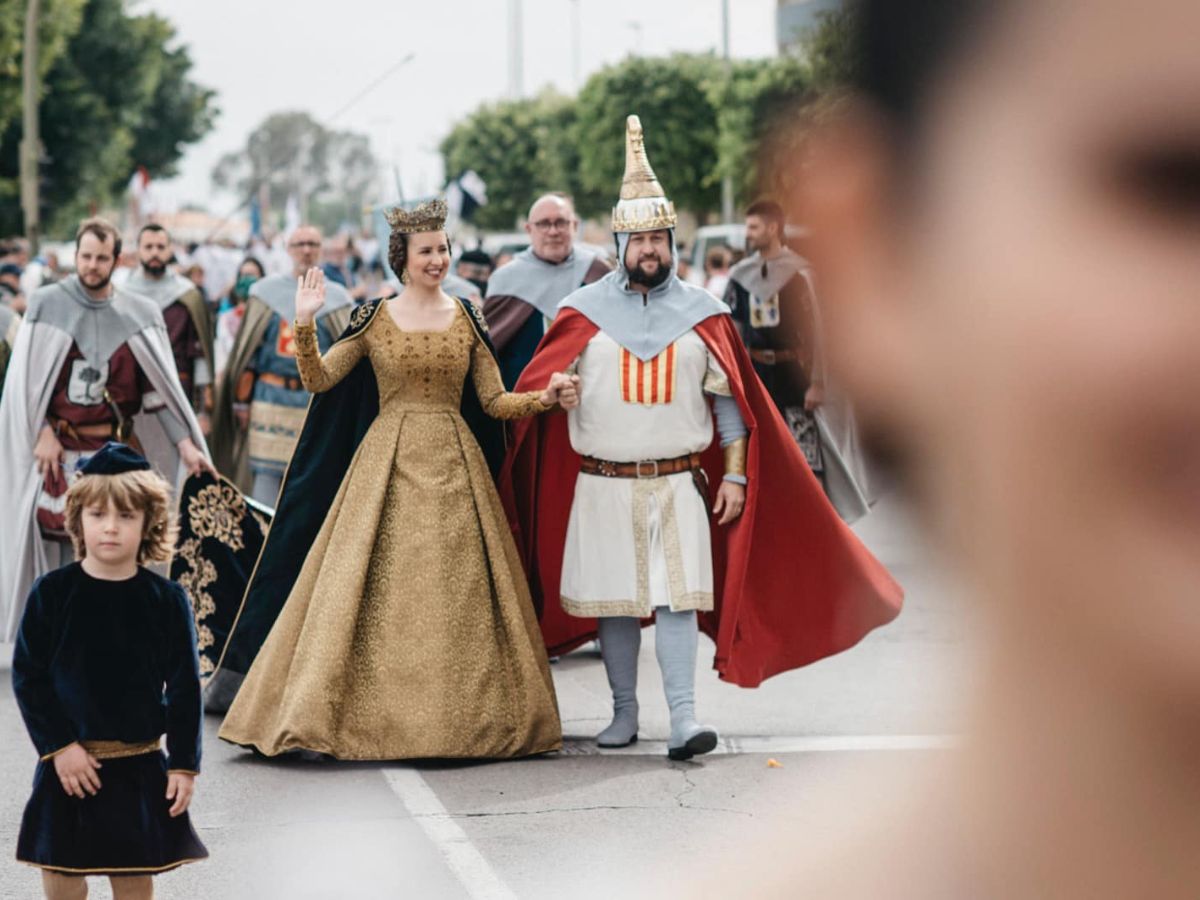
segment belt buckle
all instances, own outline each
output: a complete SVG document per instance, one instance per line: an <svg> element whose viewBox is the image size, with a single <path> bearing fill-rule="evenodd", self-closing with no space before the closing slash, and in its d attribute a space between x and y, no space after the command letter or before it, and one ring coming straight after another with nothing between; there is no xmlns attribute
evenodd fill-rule
<svg viewBox="0 0 1200 900"><path fill-rule="evenodd" d="M636 467L636 475L638 479L651 478L655 478L659 477L659 466L657 460L648 460L646 461L639 461L635 463ZM652 466L652 473L647 475L642 473L644 465Z"/></svg>
<svg viewBox="0 0 1200 900"><path fill-rule="evenodd" d="M767 365L775 365L777 362L777 355L775 350L771 349L766 349L759 352L762 354L762 362Z"/></svg>

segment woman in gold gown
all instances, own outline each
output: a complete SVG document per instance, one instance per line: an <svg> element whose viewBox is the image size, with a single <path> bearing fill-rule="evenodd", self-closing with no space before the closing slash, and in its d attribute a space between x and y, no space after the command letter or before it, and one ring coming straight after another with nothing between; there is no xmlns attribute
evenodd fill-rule
<svg viewBox="0 0 1200 900"><path fill-rule="evenodd" d="M524 575L485 457L460 410L464 388L473 389L483 410L496 420L523 417L577 402L573 379L556 374L545 392L507 394L473 307L444 295L439 284L450 264L442 204L394 214L390 261L408 285L399 297L362 306L346 336L320 357L311 321L323 301L324 277L314 268L302 281L297 297L296 352L305 387L316 394L332 390L366 359L378 389L378 412L356 449L286 601L240 687L220 731L220 738L272 755L299 749L343 759L512 758L560 749L561 729L547 658Z"/></svg>

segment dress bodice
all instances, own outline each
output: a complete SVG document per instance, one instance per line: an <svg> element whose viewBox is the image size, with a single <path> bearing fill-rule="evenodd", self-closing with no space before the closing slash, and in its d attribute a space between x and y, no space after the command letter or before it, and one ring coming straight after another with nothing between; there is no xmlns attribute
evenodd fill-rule
<svg viewBox="0 0 1200 900"><path fill-rule="evenodd" d="M459 411L466 377L471 376L482 407L492 418L507 419L533 415L547 409L538 399L538 392L515 394L505 393L497 365L485 343L478 336L462 308L457 308L451 326L439 331L411 331L398 327L385 303L362 332L338 342L323 358L318 352L312 326L297 327L297 360L305 386L314 393L329 390L366 355L375 373L381 413L395 407Z"/></svg>

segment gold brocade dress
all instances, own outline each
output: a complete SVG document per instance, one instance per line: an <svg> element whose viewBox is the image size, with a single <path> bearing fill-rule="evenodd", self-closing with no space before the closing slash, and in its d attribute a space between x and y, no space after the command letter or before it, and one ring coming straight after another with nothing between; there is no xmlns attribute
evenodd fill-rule
<svg viewBox="0 0 1200 900"><path fill-rule="evenodd" d="M427 758L512 758L560 749L561 727L548 662L523 570L485 459L459 409L464 381L469 372L484 410L493 418L516 418L546 411L535 394L505 394L497 365L460 307L450 328L437 333L401 330L384 305L357 339L341 341L322 360L312 329L296 328L297 357L305 386L314 393L329 390L367 355L378 383L379 413L359 446L292 591L227 714L219 737L273 755L302 748L349 760Z"/></svg>

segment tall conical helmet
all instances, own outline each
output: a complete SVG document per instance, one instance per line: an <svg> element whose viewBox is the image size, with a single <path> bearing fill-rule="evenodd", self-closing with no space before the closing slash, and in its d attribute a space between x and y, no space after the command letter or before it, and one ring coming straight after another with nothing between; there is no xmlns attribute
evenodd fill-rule
<svg viewBox="0 0 1200 900"><path fill-rule="evenodd" d="M643 129L638 115L630 115L627 120L626 143L626 167L619 201L613 211L612 228L615 233L631 233L674 228L678 222L674 205L669 201L650 164L645 150Z"/></svg>

